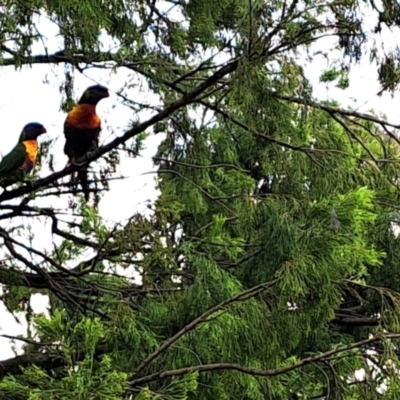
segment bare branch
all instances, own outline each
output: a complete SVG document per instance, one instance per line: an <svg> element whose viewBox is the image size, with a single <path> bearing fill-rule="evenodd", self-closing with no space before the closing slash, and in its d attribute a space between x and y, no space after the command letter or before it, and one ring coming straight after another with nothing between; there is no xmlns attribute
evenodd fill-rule
<svg viewBox="0 0 400 400"><path fill-rule="evenodd" d="M296 97L282 95L275 93L271 93L271 95L279 99L299 104L306 105L323 110L331 114L334 113L349 117L359 118L360 119L373 122L378 124L392 127L400 130L400 125L397 125L378 118L372 115L357 112L334 107L322 104L323 103L313 101L310 99L304 99ZM398 142L400 144L399 140L400 139L396 138ZM392 138L395 139L395 136Z"/></svg>

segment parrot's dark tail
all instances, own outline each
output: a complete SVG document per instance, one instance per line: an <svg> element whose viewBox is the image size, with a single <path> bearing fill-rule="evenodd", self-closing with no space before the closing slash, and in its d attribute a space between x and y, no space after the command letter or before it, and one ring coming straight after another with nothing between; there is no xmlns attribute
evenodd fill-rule
<svg viewBox="0 0 400 400"><path fill-rule="evenodd" d="M89 195L88 176L88 172L87 165L86 167L80 168L78 171L78 178L80 182L84 195L86 201L89 201Z"/></svg>

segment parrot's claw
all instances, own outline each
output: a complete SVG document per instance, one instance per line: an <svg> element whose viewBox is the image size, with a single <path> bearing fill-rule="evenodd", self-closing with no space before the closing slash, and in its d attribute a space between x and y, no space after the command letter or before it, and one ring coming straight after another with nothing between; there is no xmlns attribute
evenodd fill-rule
<svg viewBox="0 0 400 400"><path fill-rule="evenodd" d="M83 166L84 165L86 161L80 161L82 162L75 161L70 163L72 164L70 165L73 165L79 167Z"/></svg>
<svg viewBox="0 0 400 400"><path fill-rule="evenodd" d="M72 161L71 162L72 165L77 166L79 167L84 165L94 153L95 152L88 152L82 157L76 159Z"/></svg>
<svg viewBox="0 0 400 400"><path fill-rule="evenodd" d="M24 182L26 185L30 187L30 189L34 189L35 187L35 182L31 180L25 180Z"/></svg>
<svg viewBox="0 0 400 400"><path fill-rule="evenodd" d="M83 156L79 158L76 158L72 160L70 160L66 166L67 167L71 166L71 165L75 166L80 167L87 163L91 157L92 157L95 155L95 151L89 151Z"/></svg>
<svg viewBox="0 0 400 400"><path fill-rule="evenodd" d="M86 157L87 160L94 156L95 155L95 151L90 152L86 153L85 157Z"/></svg>

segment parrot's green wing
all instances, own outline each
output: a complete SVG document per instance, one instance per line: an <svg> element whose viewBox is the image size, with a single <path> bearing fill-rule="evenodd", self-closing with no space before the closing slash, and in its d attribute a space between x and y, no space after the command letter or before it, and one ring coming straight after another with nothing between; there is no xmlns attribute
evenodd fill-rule
<svg viewBox="0 0 400 400"><path fill-rule="evenodd" d="M25 147L22 143L18 143L11 152L4 156L0 163L0 175L6 175L15 171L22 166L25 160L26 156L26 151Z"/></svg>

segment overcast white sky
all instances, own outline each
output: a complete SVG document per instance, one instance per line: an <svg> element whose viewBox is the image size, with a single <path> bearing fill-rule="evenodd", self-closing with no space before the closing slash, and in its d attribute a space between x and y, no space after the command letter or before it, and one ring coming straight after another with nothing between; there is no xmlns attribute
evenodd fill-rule
<svg viewBox="0 0 400 400"><path fill-rule="evenodd" d="M4 155L14 146L22 128L26 123L34 121L42 123L48 130L47 138L54 139L54 146L51 151L56 155L56 170L62 169L68 161L62 150L64 145L63 126L66 113L59 111L60 101L59 85L63 77L63 66L35 65L31 68L25 67L18 72L11 67L0 68L0 143L0 153ZM109 221L120 222L129 217L135 212L146 212L146 200L155 199L154 175L141 175L154 169L151 158L155 153L162 135L148 137L142 157L134 159L123 156L121 164L121 172L128 180L114 181L110 182L110 190L104 197L100 204L100 212ZM371 109L385 113L390 122L400 124L398 94L393 98L386 94L381 97L375 96L379 89L375 68L367 62L352 69L350 77L350 88L344 91L319 83L318 79L320 72L328 67L327 62L319 57L306 70L306 74L313 83L315 88L314 95L320 99L336 99L344 106L350 105L365 112ZM88 70L87 75L110 88L111 97L100 102L97 109L103 121L103 129L100 140L104 143L111 140L110 126L118 136L123 133L135 116L130 108L121 104L119 98L112 93L124 86L126 81L135 82L129 72L119 68L117 75L101 70ZM26 324L19 325L0 302L0 334L16 335L25 333ZM59 50L57 34L57 29L43 17L39 28L48 38L47 46L49 53ZM130 88L129 97L138 101L155 103L158 99L150 97L140 86ZM8 339L0 338L0 361L14 356ZM76 98L80 95L86 87L93 84L92 80L76 74ZM35 295L33 305L35 311L42 311L47 303L43 295ZM51 240L50 230L48 225L45 231L40 232L41 240ZM387 34L383 38L387 42L398 42L399 35ZM319 46L326 51L330 48L330 41L327 40ZM42 47L38 44L37 53L43 53ZM142 114L141 121L145 118L147 114ZM46 171L42 171L41 176L47 175ZM6 222L0 221L3 227Z"/></svg>

